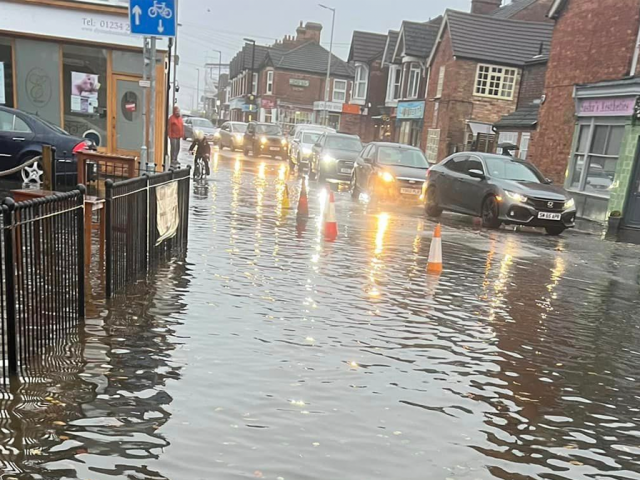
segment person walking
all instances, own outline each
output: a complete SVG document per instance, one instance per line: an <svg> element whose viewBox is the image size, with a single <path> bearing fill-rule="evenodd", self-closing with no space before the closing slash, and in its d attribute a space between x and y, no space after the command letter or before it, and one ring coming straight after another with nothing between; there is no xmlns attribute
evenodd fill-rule
<svg viewBox="0 0 640 480"><path fill-rule="evenodd" d="M181 147L181 141L184 136L184 125L179 106L174 106L173 113L169 119L169 130L168 135L169 135L171 150L171 168L174 169L179 168L178 159Z"/></svg>

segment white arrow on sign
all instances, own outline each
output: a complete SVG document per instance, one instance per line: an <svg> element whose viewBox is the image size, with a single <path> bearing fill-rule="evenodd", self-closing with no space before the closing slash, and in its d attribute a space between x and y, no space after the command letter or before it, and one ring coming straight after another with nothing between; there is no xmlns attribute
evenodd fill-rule
<svg viewBox="0 0 640 480"><path fill-rule="evenodd" d="M163 25L163 23L161 19L159 22L158 31L159 33L163 33L165 29Z"/></svg>
<svg viewBox="0 0 640 480"><path fill-rule="evenodd" d="M140 25L140 16L142 15L142 11L140 7L141 6L136 5L133 9L132 12L135 18L135 21L136 25Z"/></svg>

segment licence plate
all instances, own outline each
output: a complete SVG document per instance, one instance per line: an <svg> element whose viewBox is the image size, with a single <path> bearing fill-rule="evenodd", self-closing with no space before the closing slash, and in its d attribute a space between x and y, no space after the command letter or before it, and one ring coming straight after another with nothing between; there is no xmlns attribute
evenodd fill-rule
<svg viewBox="0 0 640 480"><path fill-rule="evenodd" d="M401 190L401 194L412 195L419 195L422 193L420 189L402 188Z"/></svg>
<svg viewBox="0 0 640 480"><path fill-rule="evenodd" d="M539 212L538 217L538 219L548 220L559 221L561 220L561 214L557 213Z"/></svg>
<svg viewBox="0 0 640 480"><path fill-rule="evenodd" d="M340 173L347 174L351 173L351 169L346 168L342 168Z"/></svg>
<svg viewBox="0 0 640 480"><path fill-rule="evenodd" d="M278 147L270 147L270 151L278 151L281 149Z"/></svg>

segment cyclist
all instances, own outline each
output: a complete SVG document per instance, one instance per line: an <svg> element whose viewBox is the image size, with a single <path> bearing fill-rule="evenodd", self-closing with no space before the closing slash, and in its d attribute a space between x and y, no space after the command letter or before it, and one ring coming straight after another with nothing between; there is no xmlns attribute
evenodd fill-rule
<svg viewBox="0 0 640 480"><path fill-rule="evenodd" d="M199 130L195 130L193 137L193 141L189 149L189 153L194 154L195 152L194 165L197 165L198 160L202 160L205 166L205 171L207 178L210 174L210 167L209 163L211 154L211 147L205 137L203 132Z"/></svg>

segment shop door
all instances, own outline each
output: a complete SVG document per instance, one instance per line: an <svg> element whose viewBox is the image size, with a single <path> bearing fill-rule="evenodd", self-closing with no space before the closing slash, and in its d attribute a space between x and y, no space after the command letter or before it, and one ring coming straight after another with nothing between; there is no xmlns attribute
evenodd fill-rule
<svg viewBox="0 0 640 480"><path fill-rule="evenodd" d="M112 143L115 147L115 153L120 155L139 156L141 147L143 143L144 129L142 110L142 99L145 92L143 88L139 86L139 79L134 77L124 77L116 76L115 80L116 86L115 107L112 111L116 112L115 117L114 140Z"/></svg>
<svg viewBox="0 0 640 480"><path fill-rule="evenodd" d="M625 221L626 225L632 228L640 228L640 166L638 162L640 161L640 151L638 151L635 161L635 171L629 194L628 205ZM640 136L638 142L640 145Z"/></svg>

